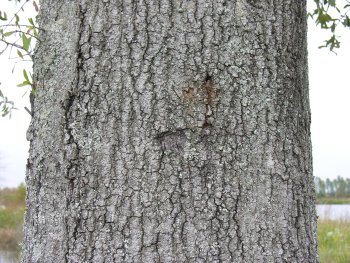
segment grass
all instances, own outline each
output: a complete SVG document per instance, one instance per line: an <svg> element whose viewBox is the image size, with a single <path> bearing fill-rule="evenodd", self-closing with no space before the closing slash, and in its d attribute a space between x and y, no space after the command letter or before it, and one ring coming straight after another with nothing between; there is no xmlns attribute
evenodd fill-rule
<svg viewBox="0 0 350 263"><path fill-rule="evenodd" d="M7 251L20 251L20 245L22 238L22 233L23 217L25 205L25 185L21 185L17 188L8 188L0 189L0 250Z"/></svg>
<svg viewBox="0 0 350 263"><path fill-rule="evenodd" d="M350 263L350 222L342 221L319 220L318 225L318 244L320 260L321 263Z"/></svg>
<svg viewBox="0 0 350 263"><path fill-rule="evenodd" d="M319 197L316 199L316 203L319 204L350 204L350 198L344 198L328 197Z"/></svg>

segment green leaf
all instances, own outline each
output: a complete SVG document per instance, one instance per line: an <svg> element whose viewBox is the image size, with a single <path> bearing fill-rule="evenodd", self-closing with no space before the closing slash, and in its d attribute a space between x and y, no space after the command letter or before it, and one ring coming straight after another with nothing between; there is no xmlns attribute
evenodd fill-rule
<svg viewBox="0 0 350 263"><path fill-rule="evenodd" d="M335 4L335 0L328 0L328 4L333 7L335 7L336 3Z"/></svg>
<svg viewBox="0 0 350 263"><path fill-rule="evenodd" d="M23 55L20 51L20 50L17 49L17 53L19 57L23 59Z"/></svg>
<svg viewBox="0 0 350 263"><path fill-rule="evenodd" d="M317 19L318 20L320 24L326 25L326 23L333 20L332 18L329 14L321 13L320 13Z"/></svg>
<svg viewBox="0 0 350 263"><path fill-rule="evenodd" d="M33 33L34 37L38 38L36 37L38 37L38 33L35 27L33 27Z"/></svg>
<svg viewBox="0 0 350 263"><path fill-rule="evenodd" d="M15 19L16 19L15 23L18 27L19 23L18 25L20 19L18 15L16 13L15 15Z"/></svg>
<svg viewBox="0 0 350 263"><path fill-rule="evenodd" d="M29 51L30 41L31 43L31 37L27 38L25 34L23 32L22 37L23 46L22 46L25 51Z"/></svg>
<svg viewBox="0 0 350 263"><path fill-rule="evenodd" d="M30 83L27 73L25 69L23 69L23 75L26 81Z"/></svg>
<svg viewBox="0 0 350 263"><path fill-rule="evenodd" d="M34 23L32 18L29 18L28 20L31 25L34 26Z"/></svg>
<svg viewBox="0 0 350 263"><path fill-rule="evenodd" d="M5 37L6 37L10 36L15 33L15 31L9 31L11 32L6 32L2 35Z"/></svg>
<svg viewBox="0 0 350 263"><path fill-rule="evenodd" d="M336 24L334 22L331 27L329 28L331 28L331 32L334 33L336 28Z"/></svg>
<svg viewBox="0 0 350 263"><path fill-rule="evenodd" d="M346 17L343 22L342 22L345 27L350 27L350 19L347 15Z"/></svg>
<svg viewBox="0 0 350 263"><path fill-rule="evenodd" d="M17 87L21 87L29 85L31 85L31 83L27 81L25 81L17 85Z"/></svg>
<svg viewBox="0 0 350 263"><path fill-rule="evenodd" d="M335 48L339 48L340 46L340 42L334 34L331 38L325 41L325 45L318 47L320 48L329 47L330 51L333 51L334 53L333 49Z"/></svg>
<svg viewBox="0 0 350 263"><path fill-rule="evenodd" d="M0 20L6 21L7 20L7 16L6 12L3 12L3 16L2 17L2 13L0 10Z"/></svg>

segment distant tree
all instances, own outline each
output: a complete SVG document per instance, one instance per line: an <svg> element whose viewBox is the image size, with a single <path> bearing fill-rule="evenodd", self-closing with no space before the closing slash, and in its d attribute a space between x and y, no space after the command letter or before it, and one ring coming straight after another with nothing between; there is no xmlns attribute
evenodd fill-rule
<svg viewBox="0 0 350 263"><path fill-rule="evenodd" d="M333 181L328 178L326 180L326 188L327 196L334 196L334 194L335 194Z"/></svg>
<svg viewBox="0 0 350 263"><path fill-rule="evenodd" d="M335 190L336 188L335 196L338 197L346 197L346 182L344 178L340 176L336 176L338 177L334 180Z"/></svg>
<svg viewBox="0 0 350 263"><path fill-rule="evenodd" d="M318 197L325 197L326 195L326 185L324 180L323 180L319 177L315 177L315 184L316 192Z"/></svg>
<svg viewBox="0 0 350 263"><path fill-rule="evenodd" d="M336 176L338 177L334 179L329 179L328 177L325 181L321 179L323 178L315 177L315 186L316 192L318 197L350 197L350 179L348 178L344 178L340 176Z"/></svg>
<svg viewBox="0 0 350 263"><path fill-rule="evenodd" d="M350 197L350 178L347 178L346 181L345 185L346 183L345 192L347 197Z"/></svg>

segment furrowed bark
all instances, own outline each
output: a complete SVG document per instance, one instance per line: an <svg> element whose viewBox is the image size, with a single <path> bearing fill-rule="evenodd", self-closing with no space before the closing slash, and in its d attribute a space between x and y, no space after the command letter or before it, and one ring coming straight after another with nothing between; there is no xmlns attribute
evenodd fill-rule
<svg viewBox="0 0 350 263"><path fill-rule="evenodd" d="M65 1L42 1L40 14L41 40L35 56L34 68L37 93L34 103L33 118L27 134L31 144L26 179L28 189L24 231L23 262L317 262L315 197L313 184L310 133L310 115L308 91L305 1L286 0L262 1L249 0L181 1L168 0L118 1Z"/></svg>

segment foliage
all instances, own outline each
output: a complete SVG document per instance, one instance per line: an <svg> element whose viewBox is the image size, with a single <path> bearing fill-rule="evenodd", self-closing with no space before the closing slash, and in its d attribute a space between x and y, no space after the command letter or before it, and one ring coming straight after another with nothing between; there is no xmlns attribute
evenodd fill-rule
<svg viewBox="0 0 350 263"><path fill-rule="evenodd" d="M344 178L340 176L338 176L338 177L333 180L332 180L328 178L325 180L320 179L322 178L316 177L315 176L315 181L316 193L318 198L345 198L350 199L350 178Z"/></svg>
<svg viewBox="0 0 350 263"><path fill-rule="evenodd" d="M338 26L341 25L346 28L350 28L350 19L348 15L350 8L350 0L345 0L345 4L342 6L334 0L313 0L316 6L312 12L307 15L314 19L315 23L323 29L331 31L331 37L325 41L324 45L321 45L320 48L326 47L330 49L330 51L334 51L334 49L340 47L340 42L339 38L336 34Z"/></svg>
<svg viewBox="0 0 350 263"><path fill-rule="evenodd" d="M24 205L25 195L25 187L23 183L20 186L14 189L9 188L1 189L0 192L0 229L5 229L14 228L23 222L23 215L25 204Z"/></svg>
<svg viewBox="0 0 350 263"><path fill-rule="evenodd" d="M4 95L0 89L0 102L1 116L4 117L9 114L11 117L11 114L12 110L17 109L14 107L14 103L13 101L9 101L7 97L5 96Z"/></svg>
<svg viewBox="0 0 350 263"><path fill-rule="evenodd" d="M317 204L335 204L339 205L342 204L350 204L350 198L343 198L327 197L318 197L316 201Z"/></svg>
<svg viewBox="0 0 350 263"><path fill-rule="evenodd" d="M318 245L320 260L321 263L346 263L350 262L350 223L343 221L327 221L319 220L318 223Z"/></svg>
<svg viewBox="0 0 350 263"><path fill-rule="evenodd" d="M0 250L19 251L20 247L20 243L22 239L22 231L23 219L25 204L25 185L21 184L18 188L10 188L0 189Z"/></svg>
<svg viewBox="0 0 350 263"><path fill-rule="evenodd" d="M21 21L20 13L24 10L25 5L31 1L37 12L38 10L38 6L35 0L30 1L26 0L14 14L9 17L7 13L1 10L0 11L0 43L2 44L0 47L0 56L9 49L11 55L15 54L15 58L21 61L32 61L34 47L37 39L38 41L38 28L36 25L36 17L30 18L24 22ZM3 117L9 115L11 116L11 111L15 108L13 102L8 100L0 90L0 107L1 114ZM34 94L35 88L31 72L29 69L23 69L23 81L17 85L20 87L29 86Z"/></svg>

